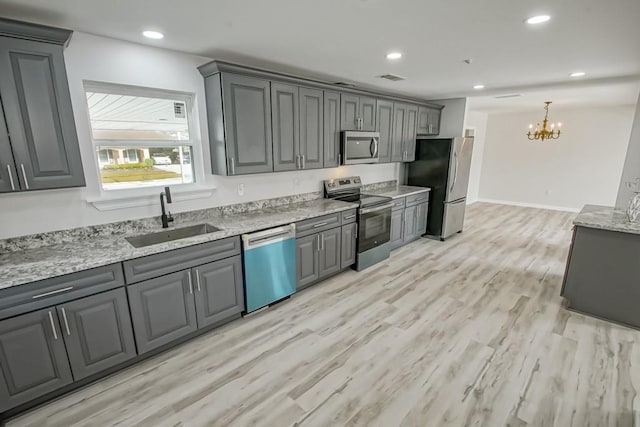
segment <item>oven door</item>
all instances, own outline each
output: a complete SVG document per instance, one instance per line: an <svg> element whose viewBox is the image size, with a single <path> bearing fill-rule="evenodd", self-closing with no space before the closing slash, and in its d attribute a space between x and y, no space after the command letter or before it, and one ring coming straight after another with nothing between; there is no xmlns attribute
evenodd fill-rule
<svg viewBox="0 0 640 427"><path fill-rule="evenodd" d="M379 163L379 132L373 132L343 131L342 136L342 148L344 164L354 164Z"/></svg>
<svg viewBox="0 0 640 427"><path fill-rule="evenodd" d="M379 206L359 209L358 232L358 253L361 253L390 241L392 207L393 203L389 203Z"/></svg>

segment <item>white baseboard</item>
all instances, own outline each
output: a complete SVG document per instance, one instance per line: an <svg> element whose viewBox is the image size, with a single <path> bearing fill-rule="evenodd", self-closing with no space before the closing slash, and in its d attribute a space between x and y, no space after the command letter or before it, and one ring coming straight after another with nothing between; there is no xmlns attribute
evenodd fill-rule
<svg viewBox="0 0 640 427"><path fill-rule="evenodd" d="M546 205L531 203L520 202L500 200L480 198L471 203L479 202L508 205L514 206L535 208L540 209L552 210L576 213L580 212L579 208L562 207L558 206Z"/></svg>

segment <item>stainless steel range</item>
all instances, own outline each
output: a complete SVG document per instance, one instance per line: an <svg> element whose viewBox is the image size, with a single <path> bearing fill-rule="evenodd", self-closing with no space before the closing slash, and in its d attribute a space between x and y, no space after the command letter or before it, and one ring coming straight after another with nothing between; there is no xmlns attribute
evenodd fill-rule
<svg viewBox="0 0 640 427"><path fill-rule="evenodd" d="M356 176L344 178L325 180L324 184L325 198L350 202L359 203L358 216L358 226L357 255L355 269L360 271L377 263L389 257L390 251L390 240L392 205L392 199L388 197L363 194L361 179Z"/></svg>

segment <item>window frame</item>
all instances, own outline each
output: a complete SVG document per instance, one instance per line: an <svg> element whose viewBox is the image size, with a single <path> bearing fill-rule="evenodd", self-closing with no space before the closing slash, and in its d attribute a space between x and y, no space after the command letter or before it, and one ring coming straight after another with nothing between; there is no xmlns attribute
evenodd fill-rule
<svg viewBox="0 0 640 427"><path fill-rule="evenodd" d="M86 108L91 141L91 148L96 169L96 177L101 199L116 199L120 197L154 194L167 184L163 184L116 189L105 189L100 174L100 161L98 148L108 150L114 147L122 147L128 150L131 149L186 146L190 148L190 162L193 180L189 183L171 184L171 187L187 191L197 189L199 183L204 181L202 158L203 154L196 109L196 94L192 93L165 89L114 83L83 80L83 96ZM164 99L185 103L185 115L190 139L182 140L152 140L94 139L92 121L86 96L87 92L94 92L118 95Z"/></svg>

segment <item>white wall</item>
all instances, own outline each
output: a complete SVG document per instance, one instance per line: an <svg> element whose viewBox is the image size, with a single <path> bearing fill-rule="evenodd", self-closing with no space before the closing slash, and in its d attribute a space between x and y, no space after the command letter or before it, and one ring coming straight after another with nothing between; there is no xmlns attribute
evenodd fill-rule
<svg viewBox="0 0 640 427"><path fill-rule="evenodd" d="M321 190L321 179L359 174L365 183L398 179L399 164L367 165L301 172L293 172L236 177L223 177L210 175L210 168L203 80L196 67L210 60L206 58L75 32L64 55L87 185L85 188L10 194L0 196L0 238L4 238L49 231L159 215L158 204L108 211L100 211L87 201L101 198L97 166L92 144L83 80L133 85L193 93L196 98L195 126L200 132L202 151L195 153L195 165L199 174L197 188L203 190L216 188L210 197L176 202L171 207L171 211L178 212ZM237 196L238 183L244 183L244 197ZM180 188L175 186L172 191L179 196ZM148 189L140 194L150 194ZM150 190L154 194L160 190Z"/></svg>
<svg viewBox="0 0 640 427"><path fill-rule="evenodd" d="M541 111L507 114L490 114L488 120L479 196L481 200L495 201L572 210L578 210L585 204L595 204L612 206L615 202L634 114L634 106L565 110L556 108L551 111L551 119L563 122L563 135L557 140L538 142L528 141L525 135L528 125L541 120Z"/></svg>
<svg viewBox="0 0 640 427"><path fill-rule="evenodd" d="M616 204L616 208L626 209L628 205L630 198L634 195L632 191L626 187L626 182L634 182L640 178L640 97L639 99L636 108L634 121L627 152L622 177L620 183Z"/></svg>
<svg viewBox="0 0 640 427"><path fill-rule="evenodd" d="M467 98L451 98L449 99L430 100L429 102L445 106L442 113L439 135L433 138L449 138L464 136L464 128L465 116L467 112Z"/></svg>
<svg viewBox="0 0 640 427"><path fill-rule="evenodd" d="M465 129L473 129L475 133L470 171L469 186L467 194L467 204L473 203L479 199L481 173L486 139L486 132L488 117L487 113L473 111L469 111L466 116L465 121Z"/></svg>

